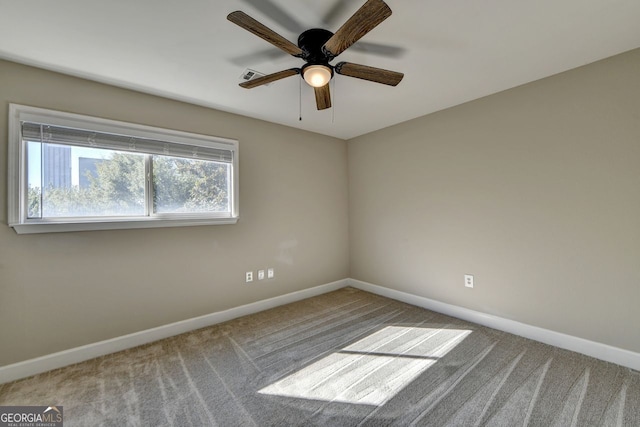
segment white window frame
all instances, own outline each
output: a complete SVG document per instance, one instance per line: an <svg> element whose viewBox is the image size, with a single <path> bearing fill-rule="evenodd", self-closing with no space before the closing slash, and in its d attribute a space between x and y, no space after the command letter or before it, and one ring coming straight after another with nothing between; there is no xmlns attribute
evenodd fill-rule
<svg viewBox="0 0 640 427"><path fill-rule="evenodd" d="M238 194L239 182L238 157L239 146L237 140L185 132L148 126L15 104L9 104L8 141L8 224L19 234L99 230L209 225L234 224L239 220ZM32 122L149 139L182 145L218 148L232 152L230 193L229 198L230 213L197 213L149 215L142 217L80 217L35 219L27 217L27 199L28 187L26 145L22 137L22 122Z"/></svg>

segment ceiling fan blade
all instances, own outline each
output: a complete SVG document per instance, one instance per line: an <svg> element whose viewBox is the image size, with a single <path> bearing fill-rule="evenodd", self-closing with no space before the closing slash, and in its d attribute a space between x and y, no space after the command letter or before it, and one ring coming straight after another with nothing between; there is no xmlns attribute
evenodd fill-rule
<svg viewBox="0 0 640 427"><path fill-rule="evenodd" d="M392 12L388 5L383 0L367 0L367 2L343 24L325 44L322 49L328 55L333 58L337 56L374 28L390 16Z"/></svg>
<svg viewBox="0 0 640 427"><path fill-rule="evenodd" d="M323 110L331 107L331 100L329 84L328 83L321 87L315 87L314 90L316 99L317 109L319 110Z"/></svg>
<svg viewBox="0 0 640 427"><path fill-rule="evenodd" d="M260 77L255 79L238 84L242 87L248 89L252 88L266 84L288 77L299 74L301 69L296 68L292 68Z"/></svg>
<svg viewBox="0 0 640 427"><path fill-rule="evenodd" d="M299 47L259 22L252 18L248 15L241 11L236 11L231 13L227 17L228 20L254 34L275 46L294 56L302 56L302 51Z"/></svg>
<svg viewBox="0 0 640 427"><path fill-rule="evenodd" d="M256 9L276 22L284 28L296 34L301 33L305 28L283 9L269 0L242 0L246 3L252 6Z"/></svg>
<svg viewBox="0 0 640 427"><path fill-rule="evenodd" d="M363 65L346 62L340 62L334 67L334 71L339 74L352 77L393 86L397 86L403 78L404 74L402 73L382 69Z"/></svg>

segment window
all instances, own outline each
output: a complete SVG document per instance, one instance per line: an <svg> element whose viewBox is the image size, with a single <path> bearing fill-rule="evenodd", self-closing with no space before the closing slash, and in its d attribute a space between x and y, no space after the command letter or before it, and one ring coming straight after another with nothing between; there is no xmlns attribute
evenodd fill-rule
<svg viewBox="0 0 640 427"><path fill-rule="evenodd" d="M235 223L238 218L238 141L126 123L11 104L9 121L9 224L19 233L158 227Z"/></svg>

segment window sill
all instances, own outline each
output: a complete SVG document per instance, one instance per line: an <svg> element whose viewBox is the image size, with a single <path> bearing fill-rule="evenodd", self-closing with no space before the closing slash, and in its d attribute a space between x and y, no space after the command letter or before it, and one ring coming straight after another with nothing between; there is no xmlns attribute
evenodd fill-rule
<svg viewBox="0 0 640 427"><path fill-rule="evenodd" d="M135 229L154 228L177 227L194 226L215 225L236 224L239 218L237 217L226 217L222 218L194 218L168 219L164 218L152 219L146 218L138 220L127 219L123 220L94 221L88 222L41 221L16 224L8 224L15 230L17 234L27 234L84 231L112 230L123 229Z"/></svg>

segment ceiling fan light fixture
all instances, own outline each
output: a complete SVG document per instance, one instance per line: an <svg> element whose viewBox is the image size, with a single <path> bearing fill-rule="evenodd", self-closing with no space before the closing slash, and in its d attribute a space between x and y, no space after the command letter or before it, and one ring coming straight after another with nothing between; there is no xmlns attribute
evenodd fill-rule
<svg viewBox="0 0 640 427"><path fill-rule="evenodd" d="M330 80L332 76L332 72L331 68L325 65L316 64L314 65L309 65L303 69L303 78L310 86L315 87L322 87L327 84Z"/></svg>

